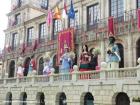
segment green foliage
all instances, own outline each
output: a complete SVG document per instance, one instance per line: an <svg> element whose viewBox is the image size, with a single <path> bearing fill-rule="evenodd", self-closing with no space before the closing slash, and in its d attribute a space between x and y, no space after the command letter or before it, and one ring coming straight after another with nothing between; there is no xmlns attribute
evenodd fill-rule
<svg viewBox="0 0 140 105"><path fill-rule="evenodd" d="M135 102L140 102L140 97L133 97L132 101Z"/></svg>

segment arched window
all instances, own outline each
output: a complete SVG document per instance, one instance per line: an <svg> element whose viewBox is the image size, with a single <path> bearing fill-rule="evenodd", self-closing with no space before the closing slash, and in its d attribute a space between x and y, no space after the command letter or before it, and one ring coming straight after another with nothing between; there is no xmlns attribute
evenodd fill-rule
<svg viewBox="0 0 140 105"><path fill-rule="evenodd" d="M21 93L20 98L20 105L27 105L27 101L26 103L27 99L27 95L26 92L22 92L24 93Z"/></svg>
<svg viewBox="0 0 140 105"><path fill-rule="evenodd" d="M39 60L39 64L38 75L43 75L43 71L44 65L43 57L42 56Z"/></svg>
<svg viewBox="0 0 140 105"><path fill-rule="evenodd" d="M56 61L57 63L57 58L56 54L53 58L53 68L55 68L55 73L58 73L59 71L59 66L57 66Z"/></svg>
<svg viewBox="0 0 140 105"><path fill-rule="evenodd" d="M120 92L122 93L118 93L118 95L116 97L115 102L116 104L114 105L130 105L130 101L128 95L126 93Z"/></svg>
<svg viewBox="0 0 140 105"><path fill-rule="evenodd" d="M119 63L119 68L123 68L124 66L124 48L122 44L121 43L117 43L119 49L119 53L121 58L121 61Z"/></svg>
<svg viewBox="0 0 140 105"><path fill-rule="evenodd" d="M10 92L8 92L6 96L6 100L5 105L12 105L12 93Z"/></svg>
<svg viewBox="0 0 140 105"><path fill-rule="evenodd" d="M67 105L67 103L66 98L67 100L65 93L63 92L59 93L58 93L56 97L56 105Z"/></svg>
<svg viewBox="0 0 140 105"><path fill-rule="evenodd" d="M94 102L94 99L91 93L88 92L88 94L87 92L84 98L84 105L94 105L93 100Z"/></svg>
<svg viewBox="0 0 140 105"><path fill-rule="evenodd" d="M38 92L36 97L37 101L37 104L35 105L45 105L45 96L43 92Z"/></svg>
<svg viewBox="0 0 140 105"><path fill-rule="evenodd" d="M10 63L9 67L9 71L8 76L9 78L14 77L15 71L15 61L13 59Z"/></svg>
<svg viewBox="0 0 140 105"><path fill-rule="evenodd" d="M137 61L137 60L140 56L140 39L139 39L136 44L136 63ZM138 64L138 63L137 62L137 64Z"/></svg>
<svg viewBox="0 0 140 105"><path fill-rule="evenodd" d="M27 76L28 74L28 72L30 61L31 60L30 57L28 57L25 59L24 66L24 76Z"/></svg>

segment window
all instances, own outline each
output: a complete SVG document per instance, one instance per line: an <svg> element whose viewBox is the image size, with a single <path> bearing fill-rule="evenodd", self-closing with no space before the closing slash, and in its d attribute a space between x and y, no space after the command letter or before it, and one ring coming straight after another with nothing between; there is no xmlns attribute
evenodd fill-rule
<svg viewBox="0 0 140 105"><path fill-rule="evenodd" d="M31 28L28 28L27 33L27 44L29 47L32 43L32 40L34 28L33 27L29 27Z"/></svg>
<svg viewBox="0 0 140 105"><path fill-rule="evenodd" d="M52 38L53 40L57 38L56 36L58 35L56 34L62 30L62 25L61 20L54 20L53 23L53 34Z"/></svg>
<svg viewBox="0 0 140 105"><path fill-rule="evenodd" d="M97 22L99 18L99 6L100 5L97 4L87 7L87 20L88 30L90 27L94 27L97 26Z"/></svg>
<svg viewBox="0 0 140 105"><path fill-rule="evenodd" d="M79 24L77 23L79 23L78 12L79 11L75 11L75 19L71 19L70 17L69 22L69 27L76 27L77 28Z"/></svg>
<svg viewBox="0 0 140 105"><path fill-rule="evenodd" d="M17 0L17 7L21 7L22 3L22 0Z"/></svg>
<svg viewBox="0 0 140 105"><path fill-rule="evenodd" d="M140 0L137 0L137 8L140 8Z"/></svg>
<svg viewBox="0 0 140 105"><path fill-rule="evenodd" d="M20 14L21 13L15 15L15 24L18 24L16 25L20 24L21 21L20 20L21 16L20 18Z"/></svg>
<svg viewBox="0 0 140 105"><path fill-rule="evenodd" d="M45 23L41 23L39 26L39 40L40 42L45 41L45 40L47 37L47 29L46 31L47 27L46 29L46 23L44 22Z"/></svg>
<svg viewBox="0 0 140 105"><path fill-rule="evenodd" d="M16 42L18 42L17 37L18 34L17 33L13 33L12 36L12 46L11 46L13 51L14 50L15 50L17 46L18 43Z"/></svg>
<svg viewBox="0 0 140 105"><path fill-rule="evenodd" d="M110 16L113 16L119 20L117 21L121 21L123 19L124 11L124 1L122 0L110 0Z"/></svg>
<svg viewBox="0 0 140 105"><path fill-rule="evenodd" d="M44 9L48 9L48 4L49 0L42 0L41 4L41 8Z"/></svg>

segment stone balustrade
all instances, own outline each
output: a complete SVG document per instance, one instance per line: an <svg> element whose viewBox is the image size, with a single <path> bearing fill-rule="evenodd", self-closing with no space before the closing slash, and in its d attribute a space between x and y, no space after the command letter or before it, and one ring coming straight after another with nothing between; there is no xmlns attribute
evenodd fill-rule
<svg viewBox="0 0 140 105"><path fill-rule="evenodd" d="M36 76L38 75L28 77L18 78L17 77L13 78L8 78L0 79L0 84L27 84L44 83L45 83L64 82L62 81L66 82L70 82L70 81L72 82L77 81L94 80L104 80L125 79L135 78L136 79L140 78L140 67L123 68L114 69L108 70L104 68L104 69L97 71L91 71L81 72L78 70L78 66L77 69L75 65L74 71L70 73L64 74L55 74L53 73L48 76Z"/></svg>

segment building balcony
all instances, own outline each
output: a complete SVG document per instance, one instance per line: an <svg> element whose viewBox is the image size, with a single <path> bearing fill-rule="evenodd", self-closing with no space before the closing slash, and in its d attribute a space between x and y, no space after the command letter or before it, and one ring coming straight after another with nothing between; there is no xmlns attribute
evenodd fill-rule
<svg viewBox="0 0 140 105"><path fill-rule="evenodd" d="M94 71L80 72L76 67L73 72L65 74L56 74L52 73L48 76L41 75L43 76L38 75L26 77L16 78L18 77L10 78L4 78L0 79L0 85L9 85L13 84L17 85L24 84L22 85L39 84L45 84L43 83L51 84L63 82L71 82L69 83L80 81L90 81L96 83L94 84L107 83L116 83L116 81L123 80L122 82L125 83L129 83L129 80L133 80L133 83L138 83L140 82L139 77L140 79L140 67L133 67L129 68L118 68L109 70L107 69L103 69L96 71Z"/></svg>
<svg viewBox="0 0 140 105"><path fill-rule="evenodd" d="M72 27L74 28L74 32L75 36L74 39L76 44L81 44L79 43L94 41L109 37L108 36L108 18L104 18L97 21L96 24L88 26L87 24L80 25ZM133 10L125 12L123 16L114 18L114 34L118 36L123 35L127 35L129 33L134 32L138 32L137 25L137 10ZM37 45L39 45L34 49L39 52L47 51L45 50L50 51L56 49L57 49L57 40L56 36L58 35L52 35L55 37L51 38L54 40L48 40L47 38L41 39L34 39L38 41ZM35 43L34 42L30 43L32 47L33 47ZM11 51L7 53L10 54L11 52ZM13 52L17 50L12 51ZM32 52L31 50L30 52Z"/></svg>
<svg viewBox="0 0 140 105"><path fill-rule="evenodd" d="M95 24L91 25L84 24L76 27L80 27L78 28L74 27L75 31L76 41L77 45L79 43L85 42L92 41L100 39L105 38L108 36L108 19L110 18L106 18L98 20ZM131 32L136 32L138 31L137 24L137 10L133 10L129 11L126 11L123 16L118 17L114 17L114 34L118 36L119 35L126 35Z"/></svg>

